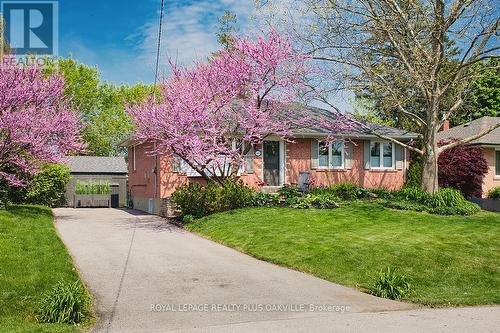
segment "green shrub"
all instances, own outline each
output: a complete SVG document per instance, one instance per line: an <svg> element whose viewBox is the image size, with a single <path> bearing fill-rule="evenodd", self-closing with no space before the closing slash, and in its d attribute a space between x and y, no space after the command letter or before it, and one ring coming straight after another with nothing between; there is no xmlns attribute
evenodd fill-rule
<svg viewBox="0 0 500 333"><path fill-rule="evenodd" d="M420 155L413 158L413 159L410 163L408 169L406 182L405 186L412 187L420 187L422 183L422 174L423 166Z"/></svg>
<svg viewBox="0 0 500 333"><path fill-rule="evenodd" d="M338 200L335 196L326 194L327 195L317 195L313 197L311 201L313 205L315 208L324 209L332 209L340 207L337 203L337 199Z"/></svg>
<svg viewBox="0 0 500 333"><path fill-rule="evenodd" d="M437 193L433 195L422 191L420 188L414 187L405 187L396 195L400 201L387 201L385 205L390 208L422 211L425 210L433 214L448 215L471 215L476 213L481 210L479 206L465 199L461 192L455 189L447 188L439 189Z"/></svg>
<svg viewBox="0 0 500 333"><path fill-rule="evenodd" d="M96 182L92 180L87 181L77 181L75 191L77 195L106 195L111 194L111 187L108 181L102 181Z"/></svg>
<svg viewBox="0 0 500 333"><path fill-rule="evenodd" d="M337 198L330 194L307 194L301 197L296 197L288 198L285 202L285 206L298 209L318 208L319 209L331 209L339 207L336 201Z"/></svg>
<svg viewBox="0 0 500 333"><path fill-rule="evenodd" d="M44 296L39 305L37 319L39 322L52 323L78 324L86 317L90 315L91 301L80 281L70 283L61 281L48 292Z"/></svg>
<svg viewBox="0 0 500 333"><path fill-rule="evenodd" d="M302 195L297 186L296 186L285 184L278 190L279 195L283 197L285 199L289 198L298 197Z"/></svg>
<svg viewBox="0 0 500 333"><path fill-rule="evenodd" d="M172 195L172 200L184 215L191 215L195 218L198 218L215 213L254 205L254 190L248 187L241 181L236 181L228 180L224 182L223 186L219 185L214 182L209 182L205 187L198 184L189 183L178 188Z"/></svg>
<svg viewBox="0 0 500 333"><path fill-rule="evenodd" d="M394 193L384 188L376 188L378 189L373 189L369 190L369 193L374 194L376 198L385 199L391 199L394 197Z"/></svg>
<svg viewBox="0 0 500 333"><path fill-rule="evenodd" d="M252 202L252 206L261 207L275 206L279 204L280 200L280 199L279 195L272 194L260 191L256 191L253 197Z"/></svg>
<svg viewBox="0 0 500 333"><path fill-rule="evenodd" d="M7 196L9 202L20 204L37 204L52 207L61 206L64 202L64 196L67 184L71 177L70 170L67 166L58 164L47 164L42 167L37 175L25 175L25 181L27 182L27 186L18 188L10 186L10 185L4 182L0 185Z"/></svg>
<svg viewBox="0 0 500 333"><path fill-rule="evenodd" d="M394 300L398 300L404 297L411 292L411 286L407 279L404 275L397 273L395 269L388 268L384 271L380 271L371 289L372 294L379 297L386 298Z"/></svg>
<svg viewBox="0 0 500 333"><path fill-rule="evenodd" d="M184 215L182 219L183 223L187 223L185 224L193 222L196 219L191 215Z"/></svg>
<svg viewBox="0 0 500 333"><path fill-rule="evenodd" d="M500 186L494 188L489 191L487 197L491 199L500 198Z"/></svg>
<svg viewBox="0 0 500 333"><path fill-rule="evenodd" d="M368 192L366 189L360 188L357 184L347 182L343 183L335 184L328 187L322 187L312 188L310 191L311 194L321 195L322 194L327 194L332 195L346 201L359 199L367 196Z"/></svg>

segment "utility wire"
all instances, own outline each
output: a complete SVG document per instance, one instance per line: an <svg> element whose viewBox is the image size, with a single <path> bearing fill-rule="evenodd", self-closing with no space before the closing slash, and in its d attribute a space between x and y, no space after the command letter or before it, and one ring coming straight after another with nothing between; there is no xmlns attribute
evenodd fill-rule
<svg viewBox="0 0 500 333"><path fill-rule="evenodd" d="M154 89L156 89L157 81L158 81L159 67L160 54L161 44L162 29L164 10L164 0L161 0L160 13L159 28L158 35L157 48L156 59L155 74L154 85Z"/></svg>

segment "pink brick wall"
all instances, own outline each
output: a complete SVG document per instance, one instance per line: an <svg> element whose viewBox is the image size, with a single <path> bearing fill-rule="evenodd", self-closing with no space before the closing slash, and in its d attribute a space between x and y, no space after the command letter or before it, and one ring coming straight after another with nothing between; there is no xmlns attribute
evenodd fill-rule
<svg viewBox="0 0 500 333"><path fill-rule="evenodd" d="M490 189L495 187L500 186L500 176L495 176L495 148L483 148L483 152L489 166L489 170L483 181L483 197L485 197Z"/></svg>
<svg viewBox="0 0 500 333"><path fill-rule="evenodd" d="M403 170L364 170L364 146L363 141L354 141L353 148L353 160L352 169L326 170L317 169L315 170L311 169L311 139L298 139L293 143L287 145L287 164L286 183L298 183L299 172L310 172L316 186L326 186L341 182L352 182L366 188L377 188L382 187L392 190L401 188L404 183L404 177Z"/></svg>
<svg viewBox="0 0 500 333"><path fill-rule="evenodd" d="M382 187L392 190L401 188L404 183L404 175L403 170L364 170L363 141L356 141L353 150L353 162L352 169L338 170L311 170L311 139L296 139L294 143L286 144L286 162L285 183L290 184L298 183L299 172L310 172L316 186L326 186L341 182L353 182L363 187L370 188L377 188ZM132 148L129 149L129 186L133 196L152 198L154 190L154 176L152 172L154 164L154 158L146 154L148 147L144 145L136 146L136 172L132 172ZM158 195L161 199L170 197L177 187L188 182L207 183L200 177L188 177L184 174L172 172L171 157L160 157L159 162L159 169L158 180L159 184ZM257 188L261 187L262 177L262 156L254 158L254 172L242 175L241 179L248 185Z"/></svg>
<svg viewBox="0 0 500 333"><path fill-rule="evenodd" d="M153 171L154 165L154 157L149 155L147 152L151 150L150 144L144 144L135 146L135 163L136 167L134 171L133 165L134 161L133 154L133 148L129 146L128 152L129 190L132 196L148 198L152 198L154 191L154 175Z"/></svg>

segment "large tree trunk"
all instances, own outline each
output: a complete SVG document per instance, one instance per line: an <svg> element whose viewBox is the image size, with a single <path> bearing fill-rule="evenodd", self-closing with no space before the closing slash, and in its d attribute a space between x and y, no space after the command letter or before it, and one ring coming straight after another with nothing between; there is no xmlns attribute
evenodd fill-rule
<svg viewBox="0 0 500 333"><path fill-rule="evenodd" d="M424 137L422 163L423 163L422 172L422 190L428 193L432 193L433 194L437 192L439 188L438 181L438 155L437 134L438 130L434 129L435 125L431 124Z"/></svg>

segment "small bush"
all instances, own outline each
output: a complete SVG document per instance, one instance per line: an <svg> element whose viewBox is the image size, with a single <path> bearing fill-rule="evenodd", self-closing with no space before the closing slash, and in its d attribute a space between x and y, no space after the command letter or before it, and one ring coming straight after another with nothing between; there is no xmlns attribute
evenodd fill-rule
<svg viewBox="0 0 500 333"><path fill-rule="evenodd" d="M397 195L399 201L388 201L384 204L390 208L409 210L423 211L424 210L434 214L447 215L471 215L476 213L481 210L478 205L468 201L464 197L461 192L455 189L448 188L440 189L435 195L424 192L419 188L415 187L404 187Z"/></svg>
<svg viewBox="0 0 500 333"><path fill-rule="evenodd" d="M377 198L384 199L391 199L394 197L394 193L384 188L378 188L376 189L371 189L369 192Z"/></svg>
<svg viewBox="0 0 500 333"><path fill-rule="evenodd" d="M459 190L467 197L482 197L482 192L483 180L488 171L488 164L485 158L481 147L466 145L463 145L443 151L440 155L438 161L439 166L438 170L439 186L445 188L454 188ZM439 142L440 146L448 142Z"/></svg>
<svg viewBox="0 0 500 333"><path fill-rule="evenodd" d="M413 157L409 165L407 175L406 186L413 187L420 187L422 183L422 172L423 168L422 159L420 155Z"/></svg>
<svg viewBox="0 0 500 333"><path fill-rule="evenodd" d="M290 185L284 184L278 191L279 195L283 197L285 199L296 197L298 197L302 195L297 186Z"/></svg>
<svg viewBox="0 0 500 333"><path fill-rule="evenodd" d="M346 201L354 200L363 198L369 195L367 189L360 188L357 184L346 182L337 184L327 187L322 187L312 188L310 191L311 194L320 195L325 194L332 195Z"/></svg>
<svg viewBox="0 0 500 333"><path fill-rule="evenodd" d="M491 199L500 198L500 186L494 188L489 191L487 197Z"/></svg>
<svg viewBox="0 0 500 333"><path fill-rule="evenodd" d="M185 224L193 222L195 220L193 216L191 215L187 215L183 216L183 220L182 218L183 223L187 223Z"/></svg>
<svg viewBox="0 0 500 333"><path fill-rule="evenodd" d="M337 198L332 195L328 194L323 194L319 195L313 194L307 194L301 197L293 197L286 200L284 205L292 208L303 209L315 208L320 209L329 209L338 208L339 206L336 201Z"/></svg>
<svg viewBox="0 0 500 333"><path fill-rule="evenodd" d="M81 283L78 281L70 283L61 281L48 292L44 296L39 305L37 319L39 322L52 323L78 324L86 317L90 315L90 310L91 302Z"/></svg>
<svg viewBox="0 0 500 333"><path fill-rule="evenodd" d="M173 193L172 198L173 201L181 211L183 215L192 215L195 219L218 212L221 212L238 208L250 206L254 204L254 190L248 187L241 181L226 180L222 187L214 182L209 182L205 187L198 184L191 183L181 186Z"/></svg>
<svg viewBox="0 0 500 333"><path fill-rule="evenodd" d="M404 297L411 292L411 286L407 279L404 275L397 273L395 269L388 268L384 271L380 271L371 289L372 294L379 297L386 298L394 300L398 300Z"/></svg>
<svg viewBox="0 0 500 333"><path fill-rule="evenodd" d="M257 191L254 195L252 201L252 206L261 207L275 206L279 204L280 200L280 199L279 195L272 194L259 191Z"/></svg>
<svg viewBox="0 0 500 333"><path fill-rule="evenodd" d="M58 164L46 164L41 168L39 173L35 175L25 175L26 187L13 187L7 184L0 185L6 190L8 194L9 201L18 204L30 204L43 205L51 207L56 207L62 205L64 202L64 196L67 184L71 177L70 170L67 166Z"/></svg>
<svg viewBox="0 0 500 333"><path fill-rule="evenodd" d="M172 195L172 201L176 204L177 208L181 211L183 215L190 215L198 218L204 216L206 213L204 190L200 184L190 183L185 185L178 187Z"/></svg>

